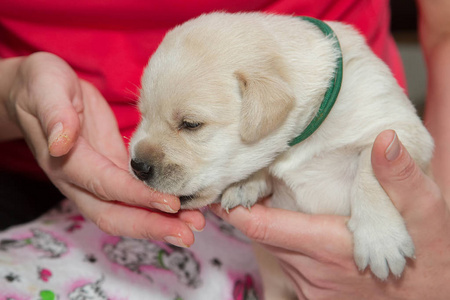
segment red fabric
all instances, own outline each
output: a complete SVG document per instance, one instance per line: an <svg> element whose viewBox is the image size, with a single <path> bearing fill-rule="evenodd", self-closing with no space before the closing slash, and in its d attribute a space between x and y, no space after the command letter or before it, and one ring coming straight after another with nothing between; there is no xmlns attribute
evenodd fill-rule
<svg viewBox="0 0 450 300"><path fill-rule="evenodd" d="M16 0L3 2L0 11L0 57L5 58L30 54L37 51L48 51L60 56L70 64L80 77L93 83L109 102L117 118L122 135L129 138L139 119L134 104L143 68L167 31L174 26L203 13L221 10L230 12L247 11L257 11L293 15L305 15L327 20L337 20L353 24L364 34L375 53L388 63L401 85L405 87L405 80L399 55L389 31L390 16L388 0L254 0L250 1L234 0L200 0L196 1L174 0L157 1L151 0L120 0L114 1L94 0L61 1L41 0ZM35 174L37 166L23 141L0 143L0 169L12 170Z"/></svg>

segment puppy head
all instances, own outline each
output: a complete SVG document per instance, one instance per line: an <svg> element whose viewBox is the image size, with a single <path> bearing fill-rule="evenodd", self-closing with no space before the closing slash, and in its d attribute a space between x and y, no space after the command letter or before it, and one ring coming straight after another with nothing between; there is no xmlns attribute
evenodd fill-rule
<svg viewBox="0 0 450 300"><path fill-rule="evenodd" d="M198 208L214 202L228 185L241 180L269 164L286 141L277 144L276 136L289 114L294 102L294 98L285 75L282 59L265 39L263 34L249 35L246 25L230 24L227 32L217 33L223 29L222 14L217 14L218 20L207 16L188 22L169 33L151 59L144 72L139 107L142 119L130 143L131 163L132 170L137 177L156 190L180 196L183 208Z"/></svg>

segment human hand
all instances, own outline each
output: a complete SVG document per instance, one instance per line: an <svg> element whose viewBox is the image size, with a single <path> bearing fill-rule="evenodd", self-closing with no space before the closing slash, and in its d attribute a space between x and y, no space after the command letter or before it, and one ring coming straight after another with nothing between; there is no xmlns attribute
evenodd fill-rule
<svg viewBox="0 0 450 300"><path fill-rule="evenodd" d="M385 131L378 136L374 144L372 154L372 164L377 178L404 218L409 232L413 239L416 247L416 259L408 262L405 270L401 278L390 277L383 282L376 278L369 270L359 271L354 263L352 237L346 226L348 218L328 215L310 215L266 207L262 205L255 205L250 212L246 208L239 207L226 214L218 205L213 207L214 212L236 227L253 240L265 246L271 253L277 257L283 269L295 286L299 299L447 299L450 289L447 283L450 278L450 256L448 251L450 247L450 224L448 202L448 190L441 188L422 172L416 165L393 131Z"/></svg>
<svg viewBox="0 0 450 300"><path fill-rule="evenodd" d="M9 115L21 129L25 139L42 169L65 196L75 201L82 213L94 222L104 231L110 234L166 241L179 246L188 246L194 242L193 229L202 230L205 221L202 214L196 210L176 213L180 207L179 201L176 197L159 193L150 189L141 182L133 178L128 171L128 153L120 134L114 115L104 98L93 86L79 78L67 63L55 55L41 52L31 55L23 60L12 83L7 105ZM170 214L157 212L149 209L156 209Z"/></svg>

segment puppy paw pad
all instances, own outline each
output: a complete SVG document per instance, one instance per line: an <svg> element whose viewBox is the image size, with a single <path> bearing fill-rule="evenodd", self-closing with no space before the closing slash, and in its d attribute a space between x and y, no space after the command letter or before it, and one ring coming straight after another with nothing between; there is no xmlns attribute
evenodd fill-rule
<svg viewBox="0 0 450 300"><path fill-rule="evenodd" d="M384 280L389 276L389 272L398 277L401 276L406 264L406 257L414 258L414 246L412 240L404 226L389 226L376 228L371 226L360 224L357 226L353 223L349 221L349 227L354 236L354 258L357 265L360 270L364 270L369 265L373 273L379 278Z"/></svg>

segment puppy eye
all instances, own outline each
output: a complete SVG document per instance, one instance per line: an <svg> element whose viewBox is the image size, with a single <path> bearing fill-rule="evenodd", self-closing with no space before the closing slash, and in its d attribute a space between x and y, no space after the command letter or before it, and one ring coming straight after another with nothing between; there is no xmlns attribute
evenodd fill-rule
<svg viewBox="0 0 450 300"><path fill-rule="evenodd" d="M198 129L202 124L203 123L187 121L186 120L182 122L179 128L180 129L186 129L191 130Z"/></svg>

